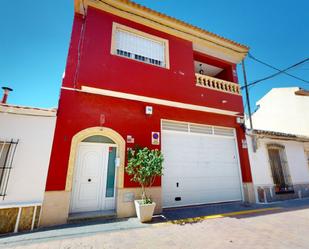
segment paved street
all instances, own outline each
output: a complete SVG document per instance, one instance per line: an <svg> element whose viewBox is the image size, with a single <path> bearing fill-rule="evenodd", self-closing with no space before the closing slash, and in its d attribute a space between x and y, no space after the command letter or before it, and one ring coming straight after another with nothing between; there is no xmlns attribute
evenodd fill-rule
<svg viewBox="0 0 309 249"><path fill-rule="evenodd" d="M278 210L246 215L213 219L208 219L195 223L178 224L162 223L129 229L84 234L82 233L77 236L62 238L58 236L54 236L54 238L44 239L21 241L17 243L12 243L4 244L4 240L0 238L0 244L5 248L27 249L31 248L40 249L91 249L100 248L104 249L121 248L203 248L248 248L253 249L264 248L283 248L296 249L298 248L309 249L309 207L306 200L306 205L289 205ZM11 238L18 240L19 235Z"/></svg>

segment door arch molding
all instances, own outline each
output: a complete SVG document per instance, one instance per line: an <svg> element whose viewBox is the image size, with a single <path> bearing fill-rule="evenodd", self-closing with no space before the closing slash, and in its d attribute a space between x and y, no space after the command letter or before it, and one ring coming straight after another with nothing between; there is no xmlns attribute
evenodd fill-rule
<svg viewBox="0 0 309 249"><path fill-rule="evenodd" d="M113 129L105 127L92 127L80 131L73 136L71 143L70 153L68 165L68 169L67 173L65 191L72 192L72 186L73 178L75 167L76 156L78 145L83 140L88 137L92 136L97 135L105 136L111 139L115 142L117 146L117 150L116 155L120 160L119 168L117 166L117 171L116 188L122 188L124 180L124 171L125 149L125 141L121 135Z"/></svg>

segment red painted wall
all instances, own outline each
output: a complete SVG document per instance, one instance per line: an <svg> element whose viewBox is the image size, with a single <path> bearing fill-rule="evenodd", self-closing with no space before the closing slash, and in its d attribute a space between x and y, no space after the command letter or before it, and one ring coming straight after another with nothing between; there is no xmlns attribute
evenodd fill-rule
<svg viewBox="0 0 309 249"><path fill-rule="evenodd" d="M224 70L215 76L214 77L225 80L233 82L238 83L238 82L237 78L233 77L233 69L235 65L231 63L225 61L221 59L216 58L212 56L200 53L201 52L194 51L193 53L194 57L194 60L201 62L203 62L213 66L218 67L223 69Z"/></svg>
<svg viewBox="0 0 309 249"><path fill-rule="evenodd" d="M66 176L69 156L72 137L81 130L91 127L100 126L100 115L105 114L105 122L104 126L115 130L122 135L125 140L127 135L132 135L135 140L135 144L126 144L130 147L136 145L159 149L162 147L151 145L151 131L160 131L160 125L161 119L167 119L213 125L232 127L236 128L241 162L243 182L252 182L251 177L248 158L246 149L241 149L241 141L244 137L243 129L236 123L235 117L182 109L151 104L154 110L153 115L149 116L145 114L145 107L147 103L83 93L66 90L62 90L54 140L47 182L47 190L63 190L65 187ZM127 175L124 180L125 187L138 186L129 180ZM160 186L160 179L154 184Z"/></svg>
<svg viewBox="0 0 309 249"><path fill-rule="evenodd" d="M223 78L234 82L231 70L233 64L208 56L193 51L191 42L176 37L127 20L90 7L84 21L80 15L75 16L70 50L66 72L63 85L69 87L74 87L74 79L78 88L84 85L99 88L129 93L193 104L226 109L238 112L242 112L242 99L239 95L228 94L195 86L194 63L194 58L210 64L225 68L227 74ZM170 69L167 69L111 54L111 45L112 27L113 21L168 40L169 41ZM222 99L228 100L228 105L222 105ZM78 57L77 48L80 44L80 52ZM76 66L78 59L80 59L77 70ZM84 24L82 32L81 30L82 22Z"/></svg>
<svg viewBox="0 0 309 249"><path fill-rule="evenodd" d="M164 99L236 111L243 114L242 97L236 95L210 90L195 86L193 58L203 55L193 52L192 43L184 40L104 12L89 7L86 19L79 15L75 15L65 75L63 82L63 87L80 88L82 85ZM160 148L160 146L151 146L151 131L160 131L160 119L166 119L230 127L236 128L241 162L243 182L252 182L249 164L247 149L241 149L241 140L245 137L242 129L236 122L235 117L150 104L155 108L153 116L145 116L145 103L65 90L61 90L57 120L46 189L48 191L65 189L66 177L72 137L81 130L100 125L100 115L104 114L106 119L104 126L109 127L120 133L125 139L127 135L132 135L135 139L135 144L152 148ZM170 56L170 70L113 55L110 54L112 23L117 22L169 40ZM228 79L237 83L237 75L232 74L232 69L237 66L208 56L204 56L204 59L212 63L218 63L226 68ZM124 181L125 187L135 186L126 175ZM229 101L225 104L221 103L223 99ZM154 185L160 185L159 178Z"/></svg>

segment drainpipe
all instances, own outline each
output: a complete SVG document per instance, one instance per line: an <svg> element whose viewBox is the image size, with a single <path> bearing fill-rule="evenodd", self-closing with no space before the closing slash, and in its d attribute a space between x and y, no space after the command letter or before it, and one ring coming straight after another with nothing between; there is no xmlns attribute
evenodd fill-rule
<svg viewBox="0 0 309 249"><path fill-rule="evenodd" d="M78 77L80 66L81 54L83 49L83 45L85 37L86 19L87 14L87 10L84 4L84 1L82 1L82 6L83 18L80 32L78 44L77 53L77 62L74 77L73 84L75 89L77 86Z"/></svg>
<svg viewBox="0 0 309 249"><path fill-rule="evenodd" d="M243 59L242 61L242 65L244 80L244 85L245 83L244 87L246 92L246 100L248 108L248 112L250 124L250 130L253 130L252 120L251 113L251 109L250 105L249 94L247 82L246 72L245 67L245 63Z"/></svg>
<svg viewBox="0 0 309 249"><path fill-rule="evenodd" d="M2 87L3 91L3 97L1 102L2 104L6 104L8 96L11 91L12 91L14 90L8 87Z"/></svg>

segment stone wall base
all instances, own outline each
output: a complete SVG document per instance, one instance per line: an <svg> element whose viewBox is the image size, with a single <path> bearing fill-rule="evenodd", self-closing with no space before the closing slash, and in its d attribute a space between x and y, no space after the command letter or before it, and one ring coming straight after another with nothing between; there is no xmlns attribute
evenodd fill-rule
<svg viewBox="0 0 309 249"><path fill-rule="evenodd" d="M254 187L252 182L244 182L243 185L244 202L249 203L256 203L255 193L254 191Z"/></svg>
<svg viewBox="0 0 309 249"><path fill-rule="evenodd" d="M278 201L293 199L308 198L309 196L309 183L305 184L297 184L293 185L293 191L288 192L284 193L276 193L275 190L275 186L260 186L256 187L257 191L258 201L261 203L273 202Z"/></svg>
<svg viewBox="0 0 309 249"><path fill-rule="evenodd" d="M45 193L40 224L40 226L47 226L66 224L69 216L69 207L70 203L71 191L47 191ZM117 195L116 204L116 213L118 218L131 217L137 216L136 215L134 203L134 200L141 198L141 188L120 188L116 190ZM162 194L161 187L146 188L147 195L151 197L156 204L155 213L160 213L162 210Z"/></svg>
<svg viewBox="0 0 309 249"><path fill-rule="evenodd" d="M22 205L24 206L20 206L4 207L0 208L0 234L12 233L15 232L30 231L38 227L41 211L41 205Z"/></svg>
<svg viewBox="0 0 309 249"><path fill-rule="evenodd" d="M69 208L70 198L71 192L65 191L46 191L44 197L40 226L47 226L58 225L67 223L67 221L69 213Z"/></svg>

